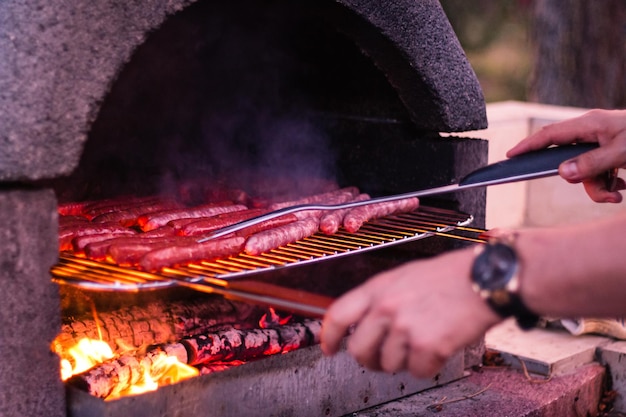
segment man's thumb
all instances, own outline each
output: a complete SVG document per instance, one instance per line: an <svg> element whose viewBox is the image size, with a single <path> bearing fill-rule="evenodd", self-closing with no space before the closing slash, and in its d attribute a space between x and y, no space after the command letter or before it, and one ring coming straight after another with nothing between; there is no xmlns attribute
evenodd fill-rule
<svg viewBox="0 0 626 417"><path fill-rule="evenodd" d="M572 182L578 182L582 181L578 164L578 157L564 162L560 164L559 171L559 175L566 180Z"/></svg>

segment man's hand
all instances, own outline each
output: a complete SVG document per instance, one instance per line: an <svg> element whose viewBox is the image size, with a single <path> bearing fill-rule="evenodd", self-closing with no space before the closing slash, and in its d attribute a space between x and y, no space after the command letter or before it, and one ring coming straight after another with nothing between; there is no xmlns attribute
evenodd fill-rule
<svg viewBox="0 0 626 417"><path fill-rule="evenodd" d="M559 169L559 173L567 182L578 183L582 182L587 193L593 201L617 203L622 202L622 195L617 191L626 189L626 183L620 178L613 182L607 182L607 172L611 172L617 168L626 168L626 110L592 110L579 117L574 118L546 126L534 134L524 139L507 152L507 156L512 157L529 151L541 149L554 145L562 145L580 142L599 143L599 148L582 154L577 157L562 163Z"/></svg>
<svg viewBox="0 0 626 417"><path fill-rule="evenodd" d="M348 341L348 351L361 364L371 369L395 372L407 369L417 377L433 377L454 353L480 338L488 328L501 320L471 288L470 267L473 257L473 249L464 249L424 261L415 261L378 275L342 297L331 306L324 319L322 331L322 348L325 354L336 353L344 336L353 329Z"/></svg>

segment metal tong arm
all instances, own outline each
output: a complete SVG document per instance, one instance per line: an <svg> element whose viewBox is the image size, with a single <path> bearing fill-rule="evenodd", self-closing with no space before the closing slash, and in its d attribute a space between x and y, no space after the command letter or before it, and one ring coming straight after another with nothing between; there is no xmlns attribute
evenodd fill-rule
<svg viewBox="0 0 626 417"><path fill-rule="evenodd" d="M220 229L211 233L207 236L200 239L196 242L200 243L227 235L265 221L293 213L306 210L335 210L353 208L376 203L393 201L408 198L421 196L424 192L418 191L384 197L374 198L368 200L351 202L332 205L316 204L305 204L292 206L270 212ZM457 184L450 185L437 188L438 193L450 192L458 188ZM432 191L436 189L431 189L427 191Z"/></svg>
<svg viewBox="0 0 626 417"><path fill-rule="evenodd" d="M305 210L333 210L353 208L378 203L394 201L409 198L448 193L460 190L521 181L545 177L558 174L558 168L561 163L580 154L598 148L598 144L576 144L548 148L530 152L480 168L468 174L460 180L458 184L452 184L429 189L405 193L334 205L323 205L305 204L288 207L255 217L218 230L198 240L199 243L218 238L254 225L258 223L285 215Z"/></svg>

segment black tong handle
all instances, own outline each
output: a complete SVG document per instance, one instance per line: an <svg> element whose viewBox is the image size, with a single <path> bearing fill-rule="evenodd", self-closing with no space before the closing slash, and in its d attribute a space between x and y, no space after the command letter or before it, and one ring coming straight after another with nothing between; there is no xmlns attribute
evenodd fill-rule
<svg viewBox="0 0 626 417"><path fill-rule="evenodd" d="M366 200L333 205L315 204L306 204L288 207L247 220L218 230L198 240L199 243L214 239L256 224L264 220L268 220L279 216L304 210L332 210L356 207L375 203L398 200L411 197L419 197L452 192L459 190L532 179L555 175L558 171L558 167L563 161L598 147L597 145L587 144L578 144L544 149L520 155L501 162L495 163L476 170L467 175L457 184L452 184L430 189L411 192Z"/></svg>
<svg viewBox="0 0 626 417"><path fill-rule="evenodd" d="M459 183L459 186L466 186L479 183L498 183L509 182L513 178L525 179L538 178L544 176L554 175L558 170L559 165L563 162L584 153L597 148L597 144L582 143L576 144L553 147L530 152L480 168L463 177Z"/></svg>

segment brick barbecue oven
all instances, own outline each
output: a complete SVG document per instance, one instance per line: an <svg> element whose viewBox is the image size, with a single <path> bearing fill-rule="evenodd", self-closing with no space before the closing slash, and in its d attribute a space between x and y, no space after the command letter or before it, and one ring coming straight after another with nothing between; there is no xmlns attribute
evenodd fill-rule
<svg viewBox="0 0 626 417"><path fill-rule="evenodd" d="M378 375L359 369L346 354L324 359L317 346L247 364L215 376L201 377L148 394L107 403L66 388L59 378L59 359L49 348L61 326L61 288L51 280L50 270L58 261L58 201L87 200L129 194L146 195L176 186L178 180L210 175L296 177L314 175L354 185L376 197L449 183L487 162L487 146L485 140L439 136L440 132L461 132L486 128L485 104L478 82L437 0L407 0L227 1L152 0L142 2L33 0L0 2L0 280L3 286L0 305L0 414L4 416L127 415L206 415L206 406L216 415L251 415L271 406L276 410L272 415L341 415L460 377L466 363L462 355L436 381L414 381L406 375ZM475 190L440 197L428 204L472 215L474 227L484 227L485 191ZM370 257L401 259L440 252L462 245L462 241L433 237ZM268 276L269 281L305 288L299 277L315 274L295 268L286 276ZM333 267L369 264L370 254L337 260ZM330 295L337 295L346 287L327 277Z"/></svg>

